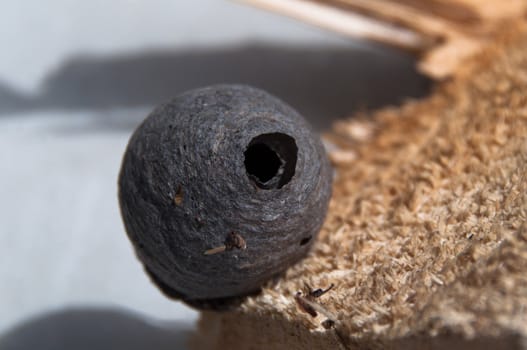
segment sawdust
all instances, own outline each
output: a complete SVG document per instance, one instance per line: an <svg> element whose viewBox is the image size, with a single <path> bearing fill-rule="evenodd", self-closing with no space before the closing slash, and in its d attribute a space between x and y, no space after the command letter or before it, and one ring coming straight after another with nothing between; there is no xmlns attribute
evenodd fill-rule
<svg viewBox="0 0 527 350"><path fill-rule="evenodd" d="M332 157L338 174L327 220L309 256L279 279L268 285L261 294L249 298L236 310L226 313L203 313L200 325L200 335L194 341L194 348L263 349L413 348L450 346L477 347L483 345L510 348L526 346L527 322L527 25L521 23L470 63L452 81L441 83L429 98L354 118L337 127L331 140L338 140L340 155ZM303 289L306 283L314 288L325 288L334 282L335 288L317 300L330 313L336 316L334 329L325 329L321 324L325 318L322 314L314 318L299 309L294 298L296 292Z"/></svg>

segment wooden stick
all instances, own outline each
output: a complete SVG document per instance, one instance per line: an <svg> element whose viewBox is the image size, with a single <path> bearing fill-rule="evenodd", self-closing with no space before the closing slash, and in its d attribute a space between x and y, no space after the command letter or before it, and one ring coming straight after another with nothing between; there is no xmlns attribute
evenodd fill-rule
<svg viewBox="0 0 527 350"><path fill-rule="evenodd" d="M237 1L251 4L270 11L278 12L283 14L318 26L333 31L349 36L359 38L363 38L411 51L421 51L429 45L429 39L413 31L387 23L382 22L372 18L348 11L323 3L301 0L237 0Z"/></svg>
<svg viewBox="0 0 527 350"><path fill-rule="evenodd" d="M490 41L493 36L505 23L522 20L522 16L527 12L527 1L522 0L359 0L238 0L292 17L349 36L378 42L413 52L418 56L419 61L417 65L420 71L435 79L441 79L453 75L467 58L475 54Z"/></svg>

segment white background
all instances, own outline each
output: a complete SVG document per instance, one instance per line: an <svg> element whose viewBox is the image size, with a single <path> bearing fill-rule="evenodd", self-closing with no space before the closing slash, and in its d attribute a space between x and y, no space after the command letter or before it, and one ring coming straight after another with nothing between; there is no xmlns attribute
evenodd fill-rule
<svg viewBox="0 0 527 350"><path fill-rule="evenodd" d="M199 68L192 67L192 76L185 76L186 64L202 52L206 53L208 62L215 62L216 53L223 62L215 71L215 80L230 78L256 82L291 97L292 102L314 100L315 105L346 111L366 105L398 102L402 97L419 94L427 83L412 71L412 62L406 57L358 47L357 43L288 19L235 3L216 0L45 0L3 1L0 7L0 195L0 348L71 348L117 348L125 345L128 349L177 348L198 316L196 312L177 302L168 300L151 285L134 256L120 220L116 194L116 180L122 154L134 126L146 116L152 105L189 87L207 81L207 77L196 77ZM248 56L249 68L238 69L228 64L236 50L224 55L224 47L237 47ZM312 47L311 57L302 51L283 54L278 48ZM283 61L304 71L288 78L289 66L282 66ZM173 70L180 76L166 79L155 78ZM139 69L141 73L138 82L131 78ZM246 70L261 71L257 79ZM322 49L317 53L317 47L337 48L335 52ZM343 112L335 112L330 117L342 117ZM281 77L271 76L281 68ZM268 43L263 49L254 43ZM312 96L321 95L319 104ZM199 54L187 57L181 52Z"/></svg>

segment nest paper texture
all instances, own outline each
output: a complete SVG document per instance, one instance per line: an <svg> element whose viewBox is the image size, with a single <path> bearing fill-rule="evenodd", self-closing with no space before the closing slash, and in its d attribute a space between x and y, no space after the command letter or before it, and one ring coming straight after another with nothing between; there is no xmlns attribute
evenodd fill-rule
<svg viewBox="0 0 527 350"><path fill-rule="evenodd" d="M526 348L527 318L527 25L519 24L510 29L492 45L466 64L453 80L440 84L432 95L424 100L409 102L402 107L382 110L339 123L330 137L342 149L332 155L337 175L327 220L309 256L263 290L261 294L249 298L235 311L224 313L204 313L200 322L200 334L194 341L194 348L241 349L316 349L473 347ZM307 287L324 288L335 283L335 288L315 301L328 312L313 318L297 306L294 295ZM329 315L334 318L335 326L326 330L321 324Z"/></svg>

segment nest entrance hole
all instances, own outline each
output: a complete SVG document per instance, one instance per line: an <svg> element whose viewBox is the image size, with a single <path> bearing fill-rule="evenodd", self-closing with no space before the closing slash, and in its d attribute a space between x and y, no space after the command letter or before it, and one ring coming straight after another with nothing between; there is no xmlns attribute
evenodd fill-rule
<svg viewBox="0 0 527 350"><path fill-rule="evenodd" d="M297 159L298 153L298 149L294 138L284 133L269 133L257 136L252 139L244 152L245 160L244 162L247 174L250 180L260 188L265 189L279 189L291 181L295 173Z"/></svg>

